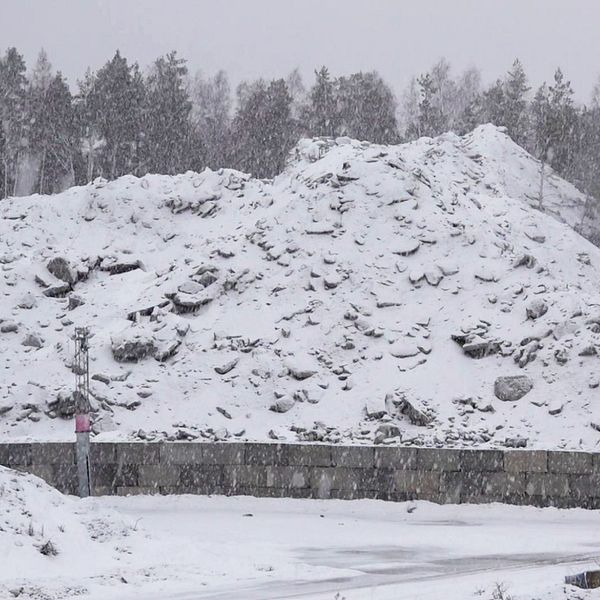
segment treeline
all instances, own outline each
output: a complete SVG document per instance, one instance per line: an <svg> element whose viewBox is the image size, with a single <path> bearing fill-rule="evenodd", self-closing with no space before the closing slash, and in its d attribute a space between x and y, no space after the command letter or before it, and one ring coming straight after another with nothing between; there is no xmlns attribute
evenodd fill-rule
<svg viewBox="0 0 600 600"><path fill-rule="evenodd" d="M398 102L390 88L375 71L335 77L324 67L317 71L311 87L307 90L297 69L283 79L242 82L233 93L225 71L210 77L189 75L186 62L173 52L156 60L145 72L117 52L98 72L87 72L73 93L60 71L55 72L43 50L29 73L22 55L14 48L9 48L0 61L0 196L58 192L73 184L84 184L99 176L110 179L126 174L164 173L169 174L227 166L249 172L258 177L272 177L281 171L291 148L301 136L347 136L379 143L395 143L452 130L462 134L487 121L504 126L513 139L590 194L600 197L600 91L597 87L589 106L577 106L569 83L558 69L552 83L532 92L522 65L517 60L505 76L484 90L478 69L470 69L455 78L446 60L439 61L430 71L414 78Z"/></svg>
<svg viewBox="0 0 600 600"><path fill-rule="evenodd" d="M515 60L508 72L489 87L483 89L479 70L472 68L453 79L449 63L442 59L428 72L412 80L401 99L400 113L404 119L406 138L411 139L422 136L435 136L449 130L463 135L484 122L506 127L507 132L514 141L557 171L561 176L577 185L585 193L600 199L600 81L595 87L589 104L581 106L575 103L573 89L560 68L556 69L552 82L542 84L535 92L530 86L524 69L519 60Z"/></svg>

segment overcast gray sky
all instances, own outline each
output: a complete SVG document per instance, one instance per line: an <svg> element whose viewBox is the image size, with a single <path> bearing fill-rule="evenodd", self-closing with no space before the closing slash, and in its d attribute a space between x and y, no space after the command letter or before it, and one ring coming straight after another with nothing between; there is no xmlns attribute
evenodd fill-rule
<svg viewBox="0 0 600 600"><path fill-rule="evenodd" d="M0 0L0 49L15 45L32 64L41 46L45 48L56 68L62 70L73 85L89 66L96 70L119 48L124 55L146 67L157 56L175 49L189 61L190 70L212 73L221 68L226 69L234 83L246 78L283 76L297 66L308 79L315 68L325 63L335 75L376 68L398 93L413 74L427 70L439 57L447 56L456 72L474 64L480 66L487 83L507 70L515 57L520 57L533 84L551 79L556 66L561 66L573 85L579 99L586 102L600 71L600 0L206 0Z"/></svg>

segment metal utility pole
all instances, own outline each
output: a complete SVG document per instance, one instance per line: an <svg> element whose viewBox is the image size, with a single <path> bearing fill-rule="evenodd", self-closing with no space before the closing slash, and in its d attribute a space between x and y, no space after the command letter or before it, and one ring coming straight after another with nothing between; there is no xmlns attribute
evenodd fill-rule
<svg viewBox="0 0 600 600"><path fill-rule="evenodd" d="M89 460L91 424L89 394L89 328L75 328L75 358L73 367L76 377L76 389L74 393L75 407L76 456L79 497L88 497L91 493L90 465Z"/></svg>

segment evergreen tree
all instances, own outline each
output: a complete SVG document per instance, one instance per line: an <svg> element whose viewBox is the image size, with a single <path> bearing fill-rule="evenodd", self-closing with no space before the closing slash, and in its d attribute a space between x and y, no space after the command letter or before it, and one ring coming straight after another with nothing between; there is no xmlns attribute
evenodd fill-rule
<svg viewBox="0 0 600 600"><path fill-rule="evenodd" d="M535 155L539 157L542 161L547 161L549 150L551 144L550 109L550 90L545 82L536 92L530 108L531 112L533 132L533 150Z"/></svg>
<svg viewBox="0 0 600 600"><path fill-rule="evenodd" d="M235 140L233 151L233 159L237 168L251 173L257 177L272 177L282 171L289 152L297 140L297 127L291 115L292 100L284 80L272 80L267 86L262 80L252 85L246 84L238 95L244 99L239 106L233 125L233 133Z"/></svg>
<svg viewBox="0 0 600 600"><path fill-rule="evenodd" d="M3 59L0 59L0 123L3 130L4 145L3 160L3 179L0 183L0 190L4 197L16 194L18 187L18 172L19 162L23 152L26 148L26 104L27 82L25 74L26 66L23 58L14 47L8 49Z"/></svg>
<svg viewBox="0 0 600 600"><path fill-rule="evenodd" d="M534 150L536 154L542 161L547 162L563 177L569 177L574 169L574 159L579 137L578 126L578 116L573 100L573 93L569 82L565 80L561 70L557 69L554 76L554 83L550 86L543 84L538 90L534 98L531 108L533 123Z"/></svg>
<svg viewBox="0 0 600 600"><path fill-rule="evenodd" d="M478 120L480 116L481 94L481 75L480 70L474 67L470 67L463 72L456 84L456 91L454 100L453 117L451 124L453 128L457 128L457 123L462 122L464 125L467 121L464 117L468 112L472 115L475 126L481 124Z"/></svg>
<svg viewBox="0 0 600 600"><path fill-rule="evenodd" d="M37 60L30 79L30 84L32 88L40 90L47 90L53 77L52 67L47 54L43 47L39 52Z"/></svg>
<svg viewBox="0 0 600 600"><path fill-rule="evenodd" d="M527 84L527 77L520 62L517 58L513 64L511 69L508 73L504 83L504 92L501 107L502 115L501 124L507 128L507 133L515 142L524 147L526 142L528 132L527 111L528 107L527 94L530 89Z"/></svg>
<svg viewBox="0 0 600 600"><path fill-rule="evenodd" d="M302 120L309 136L325 136L334 137L338 135L339 129L339 115L337 101L337 94L335 85L330 76L328 69L324 65L319 71L315 71L316 80L309 93L308 103L303 112Z"/></svg>
<svg viewBox="0 0 600 600"><path fill-rule="evenodd" d="M4 197L5 171L5 154L6 150L4 130L0 123L0 199Z"/></svg>
<svg viewBox="0 0 600 600"><path fill-rule="evenodd" d="M397 143L399 139L396 117L396 103L392 91L376 72L363 73L359 72L346 77L339 78L337 82L337 89L339 112L342 133L353 138L384 144Z"/></svg>
<svg viewBox="0 0 600 600"><path fill-rule="evenodd" d="M477 95L464 107L458 115L453 128L456 133L460 135L464 135L471 132L478 126L482 124L482 116L483 112L482 107L482 96Z"/></svg>
<svg viewBox="0 0 600 600"><path fill-rule="evenodd" d="M51 142L51 133L48 126L47 93L52 77L52 67L46 53L43 49L39 53L37 61L30 77L26 96L27 128L27 144L22 153L18 164L19 184L19 194L27 195L35 192L44 193L44 172L47 147Z"/></svg>
<svg viewBox="0 0 600 600"><path fill-rule="evenodd" d="M56 193L75 183L74 164L73 157L76 152L78 143L78 133L72 96L68 86L62 74L58 72L50 82L46 94L47 117L46 124L50 139L45 144L45 158L40 171L39 185L40 193Z"/></svg>
<svg viewBox="0 0 600 600"><path fill-rule="evenodd" d="M573 165L571 175L573 182L582 191L594 197L600 201L600 104L593 101L589 107L584 107L579 118L579 134L574 152Z"/></svg>
<svg viewBox="0 0 600 600"><path fill-rule="evenodd" d="M226 73L221 70L213 78L205 79L199 74L196 78L194 87L192 120L199 136L204 146L206 165L214 169L226 166L227 152L230 134L231 118L231 95L229 82Z"/></svg>
<svg viewBox="0 0 600 600"><path fill-rule="evenodd" d="M306 91L301 74L298 68L296 68L286 77L286 84L292 101L291 108L292 118L297 121L301 119L306 98Z"/></svg>
<svg viewBox="0 0 600 600"><path fill-rule="evenodd" d="M504 126L505 118L504 108L506 103L505 98L505 87L503 81L498 79L491 87L484 91L482 98L482 119L497 126Z"/></svg>
<svg viewBox="0 0 600 600"><path fill-rule="evenodd" d="M155 61L152 72L147 80L147 109L145 115L144 148L144 167L146 171L157 173L176 174L198 166L200 158L199 153L190 123L190 118L192 106L186 85L187 69L185 60L178 58L175 51Z"/></svg>
<svg viewBox="0 0 600 600"><path fill-rule="evenodd" d="M409 139L413 139L418 136L418 123L419 113L420 93L417 78L413 76L408 85L403 92L401 98L399 114L400 121L399 126L403 138Z"/></svg>
<svg viewBox="0 0 600 600"><path fill-rule="evenodd" d="M568 177L572 171L574 158L574 152L578 135L577 126L577 112L573 100L573 91L570 86L570 82L565 80L561 70L557 69L554 76L554 84L549 87L550 94L549 103L550 115L548 124L551 148L553 154L551 162L552 167L562 175Z"/></svg>
<svg viewBox="0 0 600 600"><path fill-rule="evenodd" d="M31 184L27 190L20 190L24 193L37 192L41 194L60 191L65 187L74 184L72 157L76 149L76 132L72 99L68 86L60 73L53 75L51 65L45 52L42 49L30 80L27 99L28 119L28 161L30 169Z"/></svg>
<svg viewBox="0 0 600 600"><path fill-rule="evenodd" d="M410 138L417 138L425 136L433 137L442 133L444 129L444 118L434 100L435 95L437 92L430 74L426 73L417 79L420 91L419 111L417 121L410 126L407 133Z"/></svg>
<svg viewBox="0 0 600 600"><path fill-rule="evenodd" d="M458 115L457 96L457 86L451 76L451 69L450 62L443 58L431 67L430 76L434 91L432 95L431 102L436 111L439 116L440 121L438 127L440 133L449 129L456 119Z"/></svg>
<svg viewBox="0 0 600 600"><path fill-rule="evenodd" d="M97 72L88 97L89 116L93 119L93 128L103 141L103 149L100 159L102 174L110 180L126 173L136 172L137 166L145 96L144 84L137 64L130 66L125 58L117 51L112 59Z"/></svg>
<svg viewBox="0 0 600 600"><path fill-rule="evenodd" d="M83 79L78 82L78 93L74 100L75 117L80 144L80 150L75 157L75 179L78 184L90 183L101 172L100 164L103 147L103 141L99 130L95 113L95 102L92 96L95 84L96 76L88 69Z"/></svg>

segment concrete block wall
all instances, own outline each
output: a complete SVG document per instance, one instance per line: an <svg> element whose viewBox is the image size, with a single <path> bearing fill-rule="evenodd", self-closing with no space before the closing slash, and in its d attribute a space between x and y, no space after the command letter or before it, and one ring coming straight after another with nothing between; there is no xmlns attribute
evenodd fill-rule
<svg viewBox="0 0 600 600"><path fill-rule="evenodd" d="M91 443L92 482L94 495L119 494L214 494L274 497L355 499L370 498L396 501L423 499L439 503L479 503L500 502L541 506L600 508L600 453L533 450L434 449L430 448L378 446L353 446L259 443L191 443L185 442ZM22 444L0 444L0 464L37 475L63 492L74 494L77 490L74 443L26 443Z"/></svg>

